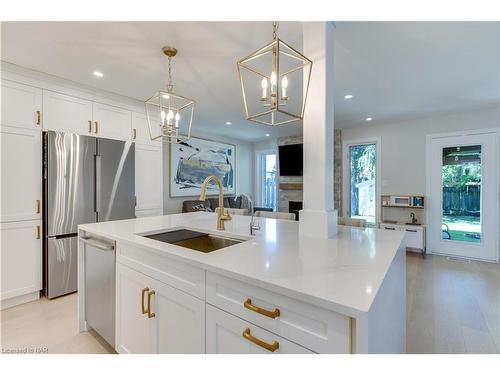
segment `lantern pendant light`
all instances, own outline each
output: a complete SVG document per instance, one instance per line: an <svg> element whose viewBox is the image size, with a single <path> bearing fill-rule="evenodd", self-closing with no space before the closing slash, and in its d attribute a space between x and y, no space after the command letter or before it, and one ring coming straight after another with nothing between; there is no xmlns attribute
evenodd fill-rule
<svg viewBox="0 0 500 375"><path fill-rule="evenodd" d="M312 67L312 61L277 37L278 22L273 22L273 38L271 42L241 60L237 64L240 81L244 107L247 120L265 125L280 125L302 120L304 115Z"/></svg>
<svg viewBox="0 0 500 375"><path fill-rule="evenodd" d="M168 58L168 83L165 91L159 91L145 101L145 106L150 136L151 140L169 143L176 143L189 140L190 136L195 104L195 101L186 97L174 93L173 89L171 69L172 59L177 53L177 49L172 47L163 47L162 51Z"/></svg>

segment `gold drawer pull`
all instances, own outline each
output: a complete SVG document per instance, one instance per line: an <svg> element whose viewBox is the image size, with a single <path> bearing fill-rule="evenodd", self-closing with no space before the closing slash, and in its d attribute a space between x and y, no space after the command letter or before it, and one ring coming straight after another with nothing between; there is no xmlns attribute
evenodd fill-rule
<svg viewBox="0 0 500 375"><path fill-rule="evenodd" d="M148 293L148 311L147 309L148 318L153 318L155 317L155 313L153 312L151 312L151 296L156 294L154 290L149 292Z"/></svg>
<svg viewBox="0 0 500 375"><path fill-rule="evenodd" d="M273 341L272 345L251 335L251 333L250 328L246 328L243 332L242 335L244 338L257 345L271 352L275 352L279 348L279 344L277 341Z"/></svg>
<svg viewBox="0 0 500 375"><path fill-rule="evenodd" d="M92 133L92 122L90 119L88 122L88 132L91 133Z"/></svg>
<svg viewBox="0 0 500 375"><path fill-rule="evenodd" d="M135 128L131 130L133 130L133 136L132 138L134 141L137 137L137 131Z"/></svg>
<svg viewBox="0 0 500 375"><path fill-rule="evenodd" d="M95 133L97 134L99 130L99 125L97 121L95 121Z"/></svg>
<svg viewBox="0 0 500 375"><path fill-rule="evenodd" d="M36 125L40 125L41 123L41 111L37 110L36 113Z"/></svg>
<svg viewBox="0 0 500 375"><path fill-rule="evenodd" d="M142 314L146 314L148 311L145 307L144 301L145 299L145 293L149 291L149 288L143 288L141 292L141 308Z"/></svg>
<svg viewBox="0 0 500 375"><path fill-rule="evenodd" d="M40 200L36 200L36 213L39 214L41 210L40 204Z"/></svg>
<svg viewBox="0 0 500 375"><path fill-rule="evenodd" d="M36 228L36 239L40 239L41 235L41 229L40 225L37 225Z"/></svg>
<svg viewBox="0 0 500 375"><path fill-rule="evenodd" d="M250 310L260 314L274 319L280 316L280 310L276 307L274 311L270 311L256 306L252 304L252 302L250 298L248 298L244 303L244 307Z"/></svg>

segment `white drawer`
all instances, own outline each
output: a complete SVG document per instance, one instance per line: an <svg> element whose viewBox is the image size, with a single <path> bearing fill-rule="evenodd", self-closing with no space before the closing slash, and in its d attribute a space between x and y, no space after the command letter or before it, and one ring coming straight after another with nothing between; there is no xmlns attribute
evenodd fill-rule
<svg viewBox="0 0 500 375"><path fill-rule="evenodd" d="M350 318L346 316L311 305L255 286L209 272L207 272L206 281L206 301L211 304L263 328L319 353L350 353ZM267 316L260 312L253 310L251 306L273 312L278 309L280 315L274 318ZM252 305L245 308L244 304L249 298Z"/></svg>
<svg viewBox="0 0 500 375"><path fill-rule="evenodd" d="M313 354L313 352L307 349L270 332L255 326L239 318L207 304L206 307L206 350L207 354Z"/></svg>
<svg viewBox="0 0 500 375"><path fill-rule="evenodd" d="M121 243L117 243L117 262L121 263L140 272L201 299L205 299L205 271L185 263L174 260L166 256L159 255L149 250Z"/></svg>
<svg viewBox="0 0 500 375"><path fill-rule="evenodd" d="M424 245L423 236L423 230L419 228L413 229L415 228L406 228L405 231L405 237L406 247L421 249L423 249Z"/></svg>

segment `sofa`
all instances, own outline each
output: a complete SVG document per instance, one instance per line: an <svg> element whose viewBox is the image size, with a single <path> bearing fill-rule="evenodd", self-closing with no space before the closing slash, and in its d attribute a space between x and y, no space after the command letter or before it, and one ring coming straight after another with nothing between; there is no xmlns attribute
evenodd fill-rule
<svg viewBox="0 0 500 375"><path fill-rule="evenodd" d="M218 197L212 197L205 200L206 201L194 200L187 200L183 202L182 207L182 213L201 211L205 211L214 212L218 205ZM225 208L245 209L249 210L249 205L247 201L240 196L236 198L232 197L224 197L223 202Z"/></svg>

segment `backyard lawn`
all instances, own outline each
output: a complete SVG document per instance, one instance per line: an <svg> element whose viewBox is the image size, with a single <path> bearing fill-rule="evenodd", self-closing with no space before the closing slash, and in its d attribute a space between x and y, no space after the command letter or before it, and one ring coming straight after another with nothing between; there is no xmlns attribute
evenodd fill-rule
<svg viewBox="0 0 500 375"><path fill-rule="evenodd" d="M449 228L450 238L452 240L459 241L463 241L475 243L480 243L480 237L481 231L480 218L472 216L457 216L443 215L443 224L447 224ZM443 225L443 231L445 228Z"/></svg>

